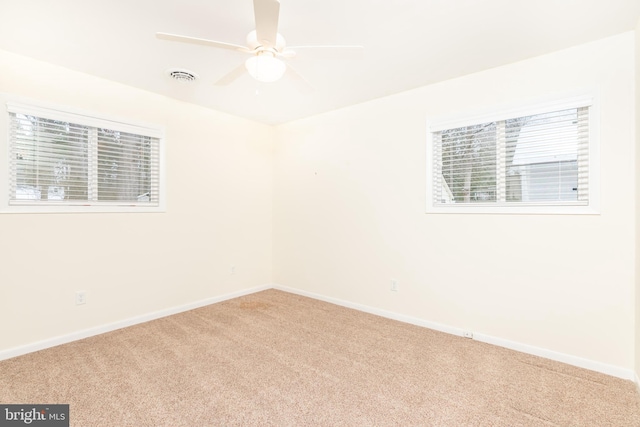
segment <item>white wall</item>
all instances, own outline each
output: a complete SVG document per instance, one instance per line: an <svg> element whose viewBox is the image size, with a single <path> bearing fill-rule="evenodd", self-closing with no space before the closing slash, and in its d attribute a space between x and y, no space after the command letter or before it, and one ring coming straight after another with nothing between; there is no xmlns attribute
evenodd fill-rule
<svg viewBox="0 0 640 427"><path fill-rule="evenodd" d="M636 171L636 185L634 193L636 197L636 226L635 230L636 240L636 268L635 309L635 370L636 382L640 388L640 375L640 273L640 215L639 211L640 203L640 149L636 149L640 146L640 21L639 19L635 32L635 64L636 68L635 75L635 105L636 153L635 161Z"/></svg>
<svg viewBox="0 0 640 427"><path fill-rule="evenodd" d="M272 128L0 51L0 92L165 126L167 138L168 211L163 214L2 214L0 223L0 351L212 297L240 291L271 282L338 299L562 353L630 371L640 365L640 351L634 349L634 310L640 310L634 290L636 249L635 186L634 109L634 33L630 33ZM594 88L601 99L601 147L602 211L598 216L517 215L425 215L425 122L428 117L539 99ZM74 306L74 292L81 289L89 291L89 304ZM399 280L400 292L389 292L390 278ZM229 275L230 265L237 267L237 274Z"/></svg>
<svg viewBox="0 0 640 427"><path fill-rule="evenodd" d="M0 92L131 120L153 123L165 127L167 147L168 212L149 214L0 214L0 351L166 309L271 283L272 255L272 128L5 52L0 51ZM88 290L88 304L75 306L75 290ZM0 157L6 159L6 138L0 138ZM5 175L0 174L0 185L7 185ZM236 274L230 275L230 265L236 265Z"/></svg>
<svg viewBox="0 0 640 427"><path fill-rule="evenodd" d="M634 372L634 260L635 256L634 143L634 32L622 35L279 126L275 151L274 210L274 282L303 291L429 321L547 350L627 372ZM468 112L550 97L593 88L601 100L601 214L586 216L568 215L485 215L425 214L425 163L426 121L429 116ZM394 294L390 289L390 278L398 279L400 290Z"/></svg>

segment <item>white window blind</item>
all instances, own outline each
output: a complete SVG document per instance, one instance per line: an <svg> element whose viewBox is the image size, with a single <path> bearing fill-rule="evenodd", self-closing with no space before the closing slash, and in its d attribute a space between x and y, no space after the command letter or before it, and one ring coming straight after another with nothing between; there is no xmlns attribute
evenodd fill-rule
<svg viewBox="0 0 640 427"><path fill-rule="evenodd" d="M160 171L159 152L160 136L157 130L82 115L8 103L9 118L9 205L109 206L158 207L160 202Z"/></svg>
<svg viewBox="0 0 640 427"><path fill-rule="evenodd" d="M431 200L435 212L440 207L462 207L467 206L484 207L569 206L588 206L590 201L590 105L582 105L483 122L437 129L431 132Z"/></svg>

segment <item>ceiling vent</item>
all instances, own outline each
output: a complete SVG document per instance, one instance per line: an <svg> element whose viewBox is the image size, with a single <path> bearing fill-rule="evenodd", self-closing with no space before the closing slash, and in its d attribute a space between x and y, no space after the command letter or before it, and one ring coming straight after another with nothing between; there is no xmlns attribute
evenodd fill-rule
<svg viewBox="0 0 640 427"><path fill-rule="evenodd" d="M183 69L171 69L166 72L171 78L182 83L189 83L194 81L198 79L198 76L194 73L190 71Z"/></svg>

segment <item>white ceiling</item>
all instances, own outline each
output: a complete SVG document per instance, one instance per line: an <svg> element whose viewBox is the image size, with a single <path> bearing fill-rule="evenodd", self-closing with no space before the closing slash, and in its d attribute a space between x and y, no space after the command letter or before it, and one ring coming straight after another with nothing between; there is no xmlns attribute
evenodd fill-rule
<svg viewBox="0 0 640 427"><path fill-rule="evenodd" d="M159 40L155 36L156 31L174 33L244 45L247 33L254 29L253 0L0 0L0 48L9 51L232 114L271 124L281 123L539 55L634 29L640 15L640 0L281 0L279 30L289 45L361 45L365 47L363 59L322 59L305 50L289 62L314 88L312 92L301 90L294 80L286 78L275 83L258 83L245 74L228 86L214 86L214 82L244 62L246 54L204 46ZM201 79L189 85L168 79L165 71L172 68L184 68L197 73Z"/></svg>

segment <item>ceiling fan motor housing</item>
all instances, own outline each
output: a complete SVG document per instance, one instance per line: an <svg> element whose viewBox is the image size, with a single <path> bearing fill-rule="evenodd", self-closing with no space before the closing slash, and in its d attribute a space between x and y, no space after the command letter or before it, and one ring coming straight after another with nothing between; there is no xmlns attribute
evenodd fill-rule
<svg viewBox="0 0 640 427"><path fill-rule="evenodd" d="M257 34L255 30L249 33L246 38L247 46L251 49L255 51L264 50L268 50L273 49L278 53L282 53L286 46L286 42L284 38L279 34L276 35L276 39L275 46L273 43L266 41L259 41L257 38Z"/></svg>

